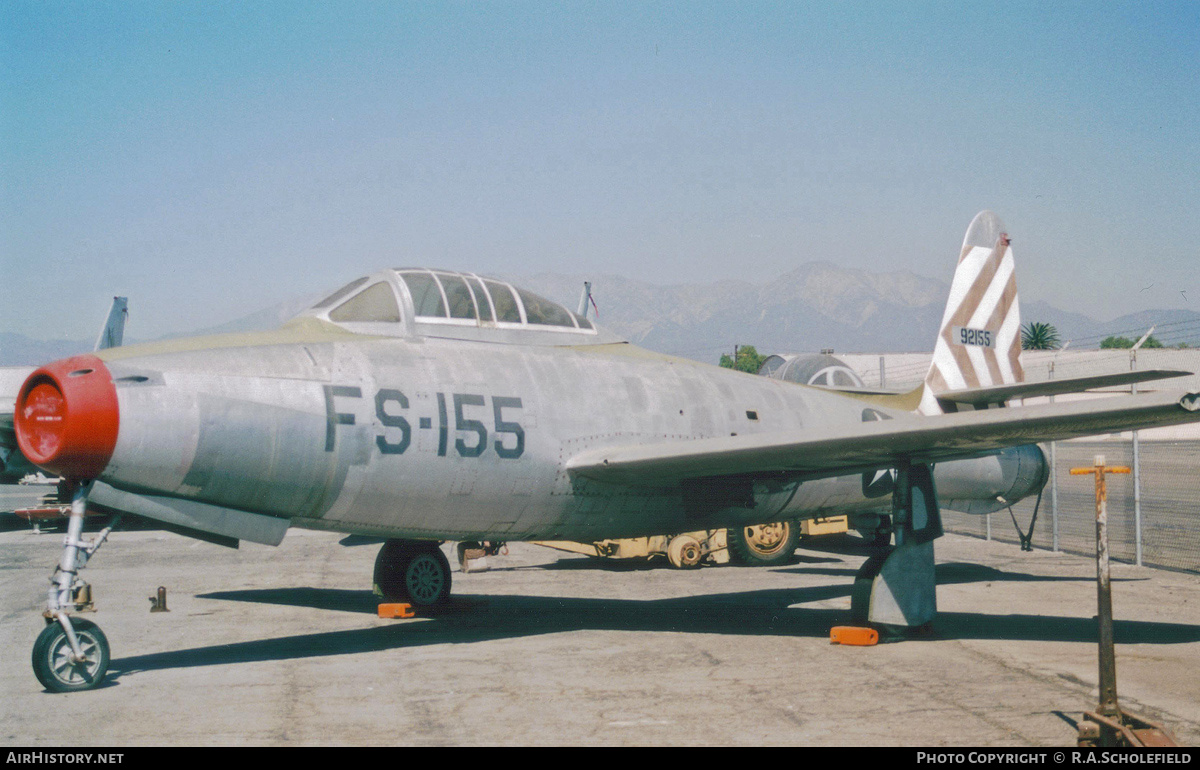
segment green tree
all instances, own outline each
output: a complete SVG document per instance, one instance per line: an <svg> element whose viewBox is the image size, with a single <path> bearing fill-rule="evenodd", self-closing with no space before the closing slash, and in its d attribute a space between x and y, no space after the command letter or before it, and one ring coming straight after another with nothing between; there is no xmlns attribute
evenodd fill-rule
<svg viewBox="0 0 1200 770"><path fill-rule="evenodd" d="M754 346L748 345L738 345L736 349L736 359L728 354L722 354L719 364L721 367L734 369L754 374L758 372L767 356L759 354Z"/></svg>
<svg viewBox="0 0 1200 770"><path fill-rule="evenodd" d="M1131 349L1136 341L1127 337L1111 336L1104 339L1100 344L1100 349ZM1165 346L1152 335L1141 345L1143 349L1161 348Z"/></svg>
<svg viewBox="0 0 1200 770"><path fill-rule="evenodd" d="M1061 347L1060 337L1055 327L1047 323L1031 322L1022 328L1022 349L1029 350L1054 350Z"/></svg>

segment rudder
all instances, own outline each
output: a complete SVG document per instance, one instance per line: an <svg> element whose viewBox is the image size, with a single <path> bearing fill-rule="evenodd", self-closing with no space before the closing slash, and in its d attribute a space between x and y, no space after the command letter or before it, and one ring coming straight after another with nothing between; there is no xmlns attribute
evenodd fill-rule
<svg viewBox="0 0 1200 770"><path fill-rule="evenodd" d="M934 351L931 365L925 379L919 412L928 415L944 413L946 409L936 395L946 391L1023 382L1023 372L1019 358L1021 349L1020 318L1014 262L1009 238L1001 221L992 211L982 211L974 218L966 233Z"/></svg>

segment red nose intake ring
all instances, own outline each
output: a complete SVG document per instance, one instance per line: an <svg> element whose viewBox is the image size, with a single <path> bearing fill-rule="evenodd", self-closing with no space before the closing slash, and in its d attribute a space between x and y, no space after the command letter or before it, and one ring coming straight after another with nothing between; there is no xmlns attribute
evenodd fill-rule
<svg viewBox="0 0 1200 770"><path fill-rule="evenodd" d="M119 422L117 394L109 371L98 357L88 354L61 360L39 368L23 384L16 402L14 420L19 448L33 464L69 479L92 479L99 475L107 465L116 444Z"/></svg>

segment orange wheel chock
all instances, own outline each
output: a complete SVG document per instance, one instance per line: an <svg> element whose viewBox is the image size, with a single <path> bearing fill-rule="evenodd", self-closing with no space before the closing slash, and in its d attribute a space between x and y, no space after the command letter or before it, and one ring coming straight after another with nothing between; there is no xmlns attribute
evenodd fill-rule
<svg viewBox="0 0 1200 770"><path fill-rule="evenodd" d="M378 617L387 619L402 618L410 618L415 617L415 613L409 603L386 603L378 605Z"/></svg>
<svg viewBox="0 0 1200 770"><path fill-rule="evenodd" d="M869 646L876 645L879 640L879 634L875 629L864 627L839 626L831 628L830 634L830 643L857 646Z"/></svg>

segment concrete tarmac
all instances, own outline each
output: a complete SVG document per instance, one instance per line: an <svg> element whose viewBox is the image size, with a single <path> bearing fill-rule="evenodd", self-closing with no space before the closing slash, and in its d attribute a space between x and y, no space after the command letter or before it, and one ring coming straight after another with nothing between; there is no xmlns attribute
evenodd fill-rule
<svg viewBox="0 0 1200 770"><path fill-rule="evenodd" d="M116 532L84 573L95 589L96 621L111 641L113 658L108 684L94 691L64 695L45 693L30 668L30 650L40 629L48 579L59 557L62 538L9 523L0 541L0 743L33 747L245 745L592 745L1074 746L1074 721L1097 704L1096 592L1094 560L952 535L937 540L939 617L930 635L863 648L830 645L829 628L848 622L852 576L867 555L855 538L837 537L798 551L795 563L782 568L705 567L694 571L594 560L526 544L511 544L507 556L488 557L488 572L454 573L454 604L446 614L409 620L379 620L369 582L377 545L341 545L342 536L293 529L278 549L247 544L235 551L154 530ZM1119 692L1123 707L1165 723L1185 746L1200 743L1200 576L1116 564L1113 571ZM164 585L170 612L151 614L149 598Z"/></svg>

